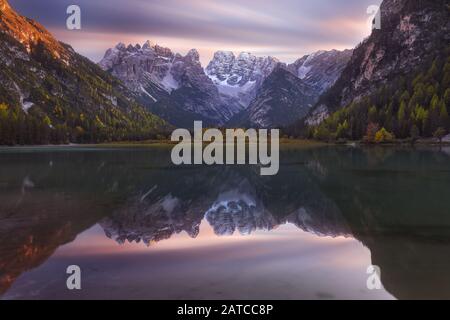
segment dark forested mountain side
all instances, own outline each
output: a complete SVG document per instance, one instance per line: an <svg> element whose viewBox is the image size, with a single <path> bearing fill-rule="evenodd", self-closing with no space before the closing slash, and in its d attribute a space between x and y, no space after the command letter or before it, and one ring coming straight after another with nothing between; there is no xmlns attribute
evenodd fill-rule
<svg viewBox="0 0 450 320"><path fill-rule="evenodd" d="M167 130L168 125L158 117L148 112L137 103L123 84L86 58L78 54L69 46L58 41L38 23L16 13L5 0L0 0L0 144L8 145L23 144L42 144L75 142L80 143L151 138Z"/></svg>
<svg viewBox="0 0 450 320"><path fill-rule="evenodd" d="M353 56L334 86L324 94L305 120L286 130L288 134L306 136L326 140L343 138L354 139L374 139L377 132L380 140L396 138L441 136L448 132L449 92L450 67L449 58L450 28L450 9L448 1L384 0L381 6L381 30L376 30L353 51Z"/></svg>
<svg viewBox="0 0 450 320"><path fill-rule="evenodd" d="M304 131L295 131L290 134L297 134L302 133L311 138L322 140L334 140L344 139L359 140L363 139L369 142L389 142L396 138L401 139L409 138L414 140L420 137L428 138L433 137L440 139L450 131L449 107L450 103L450 46L436 58L417 68L415 72L404 76L397 77L374 92L360 100L353 102L333 113L320 124L311 126Z"/></svg>

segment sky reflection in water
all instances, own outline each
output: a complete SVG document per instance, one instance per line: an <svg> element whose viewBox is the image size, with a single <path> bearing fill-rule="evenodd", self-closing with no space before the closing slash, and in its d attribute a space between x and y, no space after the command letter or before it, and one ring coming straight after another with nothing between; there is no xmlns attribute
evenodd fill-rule
<svg viewBox="0 0 450 320"><path fill-rule="evenodd" d="M75 241L58 249L49 261L37 269L22 276L4 298L50 298L57 297L65 299L85 298L166 299L372 299L392 299L391 295L384 291L369 291L366 287L366 269L370 263L370 251L353 238L322 238L302 231L292 225L285 225L271 231L259 231L249 236L238 235L218 237L207 222L203 220L198 238L192 239L185 233L174 236L170 239L153 244L148 248L145 244L127 243L120 245L105 236L101 227L97 225L79 235ZM78 264L82 269L83 288L79 293L64 289L64 267L71 264Z"/></svg>
<svg viewBox="0 0 450 320"><path fill-rule="evenodd" d="M84 148L32 149L2 149L0 159L0 296L4 299L98 298L183 299L365 299L450 298L450 279L446 271L450 266L450 236L449 196L450 166L448 149L362 149L345 147L288 149L282 151L280 173L274 177L260 177L258 167L198 167L176 168L169 165L167 148L138 149L88 149ZM67 265L78 264L82 270L82 291L68 291L65 286ZM384 289L371 291L366 288L367 267L372 264L380 266Z"/></svg>

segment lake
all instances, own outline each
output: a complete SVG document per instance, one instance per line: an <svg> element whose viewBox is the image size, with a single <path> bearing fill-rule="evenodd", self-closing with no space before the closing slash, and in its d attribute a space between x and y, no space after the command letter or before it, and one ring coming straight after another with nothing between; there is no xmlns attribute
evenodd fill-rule
<svg viewBox="0 0 450 320"><path fill-rule="evenodd" d="M450 154L450 148L438 148L322 146L310 147L282 146L280 170L276 176L260 176L259 166L175 166L170 163L170 147L157 146L147 148L85 147L0 148L0 299L381 299L450 299ZM74 264L81 268L81 290L68 290L66 268ZM368 268L373 265L380 269L381 287L368 288Z"/></svg>

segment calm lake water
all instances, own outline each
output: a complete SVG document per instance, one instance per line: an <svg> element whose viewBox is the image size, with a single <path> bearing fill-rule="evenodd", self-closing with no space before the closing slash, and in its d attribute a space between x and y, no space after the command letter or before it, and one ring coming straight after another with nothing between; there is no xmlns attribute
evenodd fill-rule
<svg viewBox="0 0 450 320"><path fill-rule="evenodd" d="M0 299L7 299L361 299L381 299L450 298L450 149L360 148L338 147L284 148L281 153L280 173L272 177L261 177L257 166L177 167L171 165L169 147L139 148L0 148ZM68 265L80 265L82 290L70 292L66 287ZM374 291L367 288L367 268L372 265L380 267L382 288Z"/></svg>

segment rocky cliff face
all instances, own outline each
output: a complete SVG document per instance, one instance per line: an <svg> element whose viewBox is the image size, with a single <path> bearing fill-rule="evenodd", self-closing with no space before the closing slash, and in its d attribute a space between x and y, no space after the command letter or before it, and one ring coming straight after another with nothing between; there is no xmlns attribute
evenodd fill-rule
<svg viewBox="0 0 450 320"><path fill-rule="evenodd" d="M239 125L246 123L261 126L284 125L303 117L319 96L335 82L350 58L351 50L341 51L322 51L306 56L287 66L272 57L257 57L252 54L243 52L236 56L231 52L217 51L204 71L200 65L198 51L192 50L184 57L169 50L147 42L143 46L118 44L115 48L109 49L99 64L105 70L122 80L151 111L177 126L190 127L194 120L202 120L211 125L221 125L225 123ZM264 85L266 80L280 64L302 82L302 92L290 94L298 98L307 97L303 102L290 100L294 97L283 96L283 84L276 84L274 78L281 80L279 76L275 76ZM267 107L267 95L274 93L282 100L273 102L281 105L278 111ZM295 81L286 73L287 78L284 83ZM291 108L296 103L299 108ZM290 91L298 88L289 87ZM272 90L267 92L270 85ZM275 115L280 111L282 115ZM269 119L274 116L278 119Z"/></svg>
<svg viewBox="0 0 450 320"><path fill-rule="evenodd" d="M291 72L299 77L305 83L312 87L315 92L315 95L318 97L333 85L340 76L342 72L347 65L352 55L353 50L346 50L342 51L334 50L329 51L318 51L312 54L304 56L292 64L288 65L287 67Z"/></svg>
<svg viewBox="0 0 450 320"><path fill-rule="evenodd" d="M245 112L243 120L239 121L241 125L253 127L268 128L285 126L306 115L312 106L315 100L314 90L300 79L279 65L264 82L262 86L259 90L256 97Z"/></svg>
<svg viewBox="0 0 450 320"><path fill-rule="evenodd" d="M186 56L175 54L169 49L154 45L148 41L144 45L126 46L120 43L114 48L108 50L99 64L102 68L123 81L149 109L173 124L179 126L192 126L193 120L203 120L210 124L220 124L227 120L233 113L222 104L217 87L206 75L200 63L198 52L194 49L188 52Z"/></svg>
<svg viewBox="0 0 450 320"><path fill-rule="evenodd" d="M142 47L139 44L135 46L129 45L128 48L125 44L120 43L113 48L107 50L103 59L99 62L99 66L103 69L122 80L129 88L135 92L139 92L146 95L155 102L159 99L166 96L173 90L179 88L179 83L172 77L171 68L175 55L168 49L156 46L147 41Z"/></svg>
<svg viewBox="0 0 450 320"><path fill-rule="evenodd" d="M341 51L333 50L331 51L319 51L310 55L306 55L292 64L288 65L280 63L269 72L269 76L262 77L263 82L256 87L255 97L250 103L248 107L229 121L228 126L240 126L277 127L289 125L296 121L305 117L319 98L321 94L332 86L338 78L348 62L352 54L352 50Z"/></svg>
<svg viewBox="0 0 450 320"><path fill-rule="evenodd" d="M213 58L205 70L207 74L217 86L224 100L229 101L235 100L245 109L255 97L258 90L261 86L263 82L275 68L279 62L276 58L270 57L257 57L250 53L242 52L236 57L233 52L225 51L219 51L215 53Z"/></svg>
<svg viewBox="0 0 450 320"><path fill-rule="evenodd" d="M335 84L320 100L307 121L308 124L315 124L321 122L330 112L368 95L395 78L415 71L421 64L437 55L450 42L450 18L448 1L444 0L431 1L409 0L384 0L381 6L381 30L376 30L355 49L350 61Z"/></svg>

